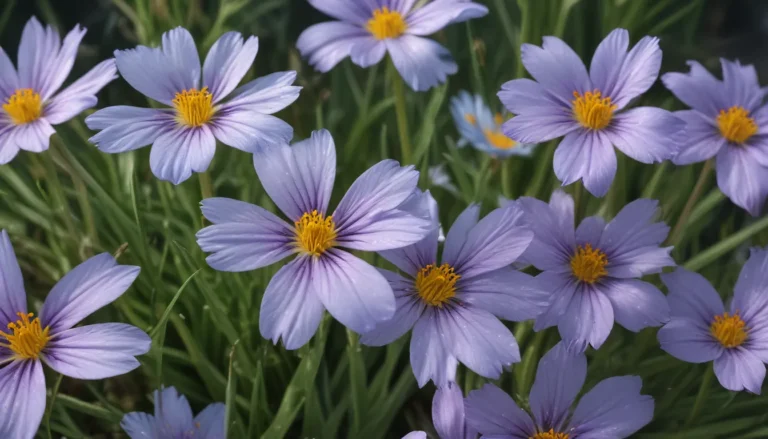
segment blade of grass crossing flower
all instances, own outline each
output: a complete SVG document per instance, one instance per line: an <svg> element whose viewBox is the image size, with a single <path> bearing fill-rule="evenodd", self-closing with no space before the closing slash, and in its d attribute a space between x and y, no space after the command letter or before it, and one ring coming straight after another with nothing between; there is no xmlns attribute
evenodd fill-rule
<svg viewBox="0 0 768 439"><path fill-rule="evenodd" d="M403 164L418 164L423 157L428 157L426 153L429 147L436 128L435 122L438 118L439 112L445 98L447 90L447 84L435 88L432 92L428 103L423 115L421 127L417 136L416 148L413 157L413 161L404 162Z"/></svg>
<svg viewBox="0 0 768 439"><path fill-rule="evenodd" d="M263 408L266 404L266 399L264 393L264 376L263 365L261 359L257 359L255 371L256 374L252 377L252 384L251 395L249 403L249 411L247 438L253 438L258 437L263 432L263 428L266 422L263 416L264 409Z"/></svg>
<svg viewBox="0 0 768 439"><path fill-rule="evenodd" d="M235 353L239 340L233 344L228 357L229 361L227 381L225 395L225 418L224 439L231 437L242 437L232 434L232 425L237 412L236 410L235 403L237 384L237 377L234 371ZM238 430L242 428L241 424L237 422Z"/></svg>
<svg viewBox="0 0 768 439"><path fill-rule="evenodd" d="M366 384L367 380L365 366L362 354L362 350L357 335L347 328L347 344L346 353L349 360L349 391L351 395L351 412L352 416L351 428L353 437L360 430L364 421L363 418L367 411L366 390Z"/></svg>
<svg viewBox="0 0 768 439"><path fill-rule="evenodd" d="M388 58L388 75L391 86L391 92L395 99L395 107L401 155L400 160L402 164L411 164L411 142L408 124L408 118L404 83L402 78L396 70L393 61Z"/></svg>
<svg viewBox="0 0 768 439"><path fill-rule="evenodd" d="M51 416L60 387L63 378L63 374L57 374L57 376L48 404L45 415L45 423L49 439L54 439L51 431Z"/></svg>

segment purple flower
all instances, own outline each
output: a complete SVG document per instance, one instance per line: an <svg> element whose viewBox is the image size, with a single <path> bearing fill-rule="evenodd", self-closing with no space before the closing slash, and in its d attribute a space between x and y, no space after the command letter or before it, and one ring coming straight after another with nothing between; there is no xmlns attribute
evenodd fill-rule
<svg viewBox="0 0 768 439"><path fill-rule="evenodd" d="M486 384L483 388L470 392L465 401L466 418L468 425L481 433L483 438L528 439L622 439L628 437L650 422L653 416L654 402L650 396L640 394L642 382L639 376L610 377L600 382L582 397L574 410L570 410L585 381L587 369L586 357L582 354L570 354L560 342L543 356L539 363L535 380L529 398L531 414L520 408L511 397L492 384Z"/></svg>
<svg viewBox="0 0 768 439"><path fill-rule="evenodd" d="M37 153L47 150L49 146L49 138L55 131L52 126L68 121L84 110L95 106L97 102L95 94L116 77L115 63L112 59L101 62L83 76L57 94L72 69L80 42L87 31L78 25L66 35L62 43L57 31L50 27L44 28L36 18L32 17L26 24L23 31L17 57L16 70L4 50L0 47L0 103L2 107L0 114L0 164L7 164L15 157L20 149Z"/></svg>
<svg viewBox="0 0 768 439"><path fill-rule="evenodd" d="M411 88L417 91L424 91L446 81L448 75L456 73L458 69L448 50L434 41L423 37L435 33L449 24L461 22L486 15L489 11L486 7L468 0L435 0L414 8L415 0L309 0L310 5L339 21L325 22L311 26L302 33L297 42L297 47L303 56L308 57L310 64L323 73L329 71L345 57L350 56L353 63L361 67L369 67L380 62L387 52L391 57L396 69Z"/></svg>
<svg viewBox="0 0 768 439"><path fill-rule="evenodd" d="M478 374L490 378L498 378L504 367L520 361L518 345L513 335L499 319L522 321L534 318L547 307L549 294L533 287L534 278L510 268L511 264L524 252L534 235L523 223L523 212L516 204L497 209L479 221L479 205L470 205L455 221L446 238L441 263L437 259L438 246L437 205L427 191L417 202L432 214L433 230L424 240L408 247L381 252L382 256L408 275L404 277L391 271L381 270L395 292L397 308L391 320L381 323L372 331L361 336L361 343L378 347L391 343L413 328L410 349L410 361L420 388L432 379L438 387L455 380L457 364L461 362Z"/></svg>
<svg viewBox="0 0 768 439"><path fill-rule="evenodd" d="M440 439L475 439L478 435L472 428L466 425L465 418L465 414L464 399L461 390L457 384L453 382L449 382L444 386L439 387L433 396L432 411L432 417L434 425ZM412 431L401 439L427 439L426 433L422 431Z"/></svg>
<svg viewBox="0 0 768 439"><path fill-rule="evenodd" d="M149 351L151 341L145 332L133 326L120 323L107 323L73 327L87 316L120 297L130 286L139 273L139 267L119 265L111 255L104 253L91 258L74 268L55 285L46 299L38 318L28 310L22 275L7 233L4 229L0 235L0 390L0 438L31 439L35 434L42 418L46 402L46 387L41 360L60 374L79 379L96 380L127 373L140 365L135 357Z"/></svg>
<svg viewBox="0 0 768 439"><path fill-rule="evenodd" d="M462 147L468 142L473 145L476 149L496 157L506 158L512 155L529 156L536 145L520 144L506 136L501 130L505 118L499 113L493 114L480 95L472 95L465 91L461 91L457 96L451 99L451 112L455 123L462 137L457 146Z"/></svg>
<svg viewBox="0 0 768 439"><path fill-rule="evenodd" d="M671 355L686 362L699 363L714 361L714 371L721 385L729 390L738 391L745 389L759 395L766 372L764 363L768 363L768 296L765 292L768 287L768 250L754 248L742 270L734 289L734 295L727 312L719 295L703 276L681 268L672 273L662 274L662 280L669 290L668 300L671 308L672 318L657 334L662 348Z"/></svg>
<svg viewBox="0 0 768 439"><path fill-rule="evenodd" d="M155 411L154 415L138 412L127 413L121 421L121 426L131 439L186 439L225 439L225 405L221 403L214 403L209 405L195 417L186 398L178 393L174 387L169 387L161 390L154 391Z"/></svg>
<svg viewBox="0 0 768 439"><path fill-rule="evenodd" d="M332 214L327 214L336 171L336 154L333 139L327 130L314 131L311 138L297 143L268 149L254 154L254 165L263 187L277 206L289 218L287 222L261 207L226 198L208 198L201 203L204 216L214 224L199 231L196 239L203 251L211 252L206 261L213 269L235 272L252 270L273 264L292 254L299 255L279 270L266 287L260 313L260 328L262 335L276 343L281 337L287 349L296 349L306 344L316 331L325 308L344 325L359 333L370 331L376 323L391 318L395 310L395 298L387 280L373 266L339 247L362 251L376 251L401 247L417 242L430 232L431 221L410 211L410 203L406 203L415 189L419 175L412 166L402 167L394 160L384 160L364 172L352 185Z"/></svg>
<svg viewBox="0 0 768 439"><path fill-rule="evenodd" d="M554 173L565 186L581 179L589 192L596 196L605 196L618 168L613 145L630 157L642 163L653 163L672 158L676 154L683 137L684 122L662 109L651 107L638 107L622 112L629 102L650 88L658 76L662 55L656 37L643 37L628 53L629 37L627 30L615 29L603 40L596 50L588 73L578 56L566 43L555 37L543 37L543 47L522 44L522 62L535 81L528 79L515 79L504 84L498 95L508 110L518 115L505 123L503 129L508 136L522 143L539 143L565 136L554 154Z"/></svg>
<svg viewBox="0 0 768 439"><path fill-rule="evenodd" d="M607 338L615 321L627 329L636 332L648 326L658 326L669 320L670 310L665 295L652 284L638 280L641 276L661 272L663 267L676 265L669 254L673 247L660 247L670 228L662 222L653 222L658 213L658 202L654 200L640 199L628 204L607 225L602 218L596 216L585 218L574 232L574 200L562 191L558 190L553 193L549 205L537 199L525 197L520 200L536 237L522 258L543 272L536 277L542 288L547 288L553 295L551 305L536 321L534 330L538 331L557 324L562 339L570 350L581 353L589 345L599 348Z"/></svg>
<svg viewBox="0 0 768 439"><path fill-rule="evenodd" d="M159 179L178 184L189 178L193 172L206 172L215 152L217 139L222 143L247 152L257 152L260 148L288 142L294 134L290 125L271 115L298 99L300 87L292 86L296 75L293 71L273 73L234 89L252 65L258 50L258 37L249 37L245 42L238 32L226 32L212 46L202 66L192 37L186 29L179 27L163 34L161 49L138 46L134 49L114 51L119 73L129 84L148 97L173 108L162 109L116 106L103 109L85 119L89 128L102 131L89 139L106 153L118 153L136 149L151 144L150 163L152 171ZM234 95L226 102L222 102L229 94Z"/></svg>
<svg viewBox="0 0 768 439"><path fill-rule="evenodd" d="M689 61L690 73L668 73L662 76L662 83L692 110L677 111L674 115L685 121L687 133L679 153L673 160L674 164L685 165L716 157L716 169L718 186L735 204L745 209L753 216L759 215L768 192L768 107L762 104L765 93L760 87L755 69L752 65L743 66L738 62L732 62L722 59L723 81L718 80L696 61Z"/></svg>

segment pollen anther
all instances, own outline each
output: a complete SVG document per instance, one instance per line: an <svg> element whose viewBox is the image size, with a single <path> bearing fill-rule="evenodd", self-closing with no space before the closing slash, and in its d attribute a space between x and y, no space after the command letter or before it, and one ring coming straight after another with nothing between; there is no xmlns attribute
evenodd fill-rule
<svg viewBox="0 0 768 439"><path fill-rule="evenodd" d="M742 144L759 131L754 118L750 117L748 111L740 106L734 106L726 110L721 110L716 119L719 130L722 136L732 143Z"/></svg>
<svg viewBox="0 0 768 439"><path fill-rule="evenodd" d="M745 342L748 336L747 329L745 323L737 313L732 314L725 312L724 314L715 316L710 328L711 333L723 347L728 348L738 347Z"/></svg>
<svg viewBox="0 0 768 439"><path fill-rule="evenodd" d="M583 127L594 130L598 130L604 128L611 122L614 111L618 108L617 105L613 104L610 97L602 97L601 91L596 89L591 92L585 92L583 95L577 91L572 92L575 99L572 102L572 109L574 117Z"/></svg>
<svg viewBox="0 0 768 439"><path fill-rule="evenodd" d="M455 285L461 276L455 273L454 268L447 263L439 266L433 265L428 265L422 268L418 273L415 282L416 290L423 301L428 304L434 306L441 306L456 295Z"/></svg>
<svg viewBox="0 0 768 439"><path fill-rule="evenodd" d="M529 437L529 439L569 439L569 434L565 433L555 432L554 428L549 429L551 430L538 432L532 436Z"/></svg>
<svg viewBox="0 0 768 439"><path fill-rule="evenodd" d="M376 39L381 40L391 38L396 38L400 36L405 32L407 25L402 15L397 11L391 10L386 6L373 11L373 17L366 23L366 28Z"/></svg>
<svg viewBox="0 0 768 439"><path fill-rule="evenodd" d="M607 255L599 249L593 249L589 243L582 246L578 246L576 253L571 257L570 264L573 275L579 280L590 284L594 283L607 274L606 266L608 263Z"/></svg>
<svg viewBox="0 0 768 439"><path fill-rule="evenodd" d="M182 124L193 127L198 127L208 122L213 117L214 111L212 100L212 96L207 87L203 87L200 91L194 88L177 93L172 101L177 114L177 120Z"/></svg>
<svg viewBox="0 0 768 439"><path fill-rule="evenodd" d="M9 97L2 107L9 116L12 122L17 125L20 125L32 122L38 119L42 113L42 104L40 95L30 88L24 89L17 89L14 94Z"/></svg>
<svg viewBox="0 0 768 439"><path fill-rule="evenodd" d="M9 348L17 358L24 359L34 359L38 358L40 353L45 347L50 339L49 333L50 327L42 328L39 318L33 318L34 313L22 313L17 313L20 319L15 322L9 323L7 327L11 333L6 333L0 330L0 345ZM3 344L2 339L7 340L8 344Z"/></svg>
<svg viewBox="0 0 768 439"><path fill-rule="evenodd" d="M296 244L299 250L307 254L315 256L319 256L327 250L335 245L335 241L337 234L332 216L323 217L325 216L314 209L311 213L304 213L300 219L295 222Z"/></svg>

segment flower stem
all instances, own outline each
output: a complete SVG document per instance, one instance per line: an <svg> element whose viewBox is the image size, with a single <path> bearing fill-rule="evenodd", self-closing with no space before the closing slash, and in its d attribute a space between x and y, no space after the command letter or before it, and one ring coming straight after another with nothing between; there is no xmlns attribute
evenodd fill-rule
<svg viewBox="0 0 768 439"><path fill-rule="evenodd" d="M206 172L199 173L199 180L201 191L202 199L210 198L213 197L213 189L210 175L208 171L204 171Z"/></svg>
<svg viewBox="0 0 768 439"><path fill-rule="evenodd" d="M709 365L702 380L692 409L684 424L685 427L689 426L694 421L707 397L712 379L714 375L714 370L712 365Z"/></svg>
<svg viewBox="0 0 768 439"><path fill-rule="evenodd" d="M511 192L512 192L511 174L512 160L511 158L506 158L502 163L501 168L501 172L500 176L501 180L502 193L506 198L510 199L512 196Z"/></svg>
<svg viewBox="0 0 768 439"><path fill-rule="evenodd" d="M704 188L714 164L713 159L709 159L704 164L697 181L686 203L668 240L668 244L677 245L681 237L681 234L694 207Z"/></svg>
<svg viewBox="0 0 768 439"><path fill-rule="evenodd" d="M402 164L411 164L411 148L406 107L404 84L402 78L396 70L393 63L390 61L388 66L390 79L393 93L395 98L395 107L401 151L401 160Z"/></svg>
<svg viewBox="0 0 768 439"><path fill-rule="evenodd" d="M60 386L63 379L63 375L59 373L53 388L48 406L45 417L45 421L47 429L49 439L53 439L53 437L50 426L50 422L54 404L59 391Z"/></svg>

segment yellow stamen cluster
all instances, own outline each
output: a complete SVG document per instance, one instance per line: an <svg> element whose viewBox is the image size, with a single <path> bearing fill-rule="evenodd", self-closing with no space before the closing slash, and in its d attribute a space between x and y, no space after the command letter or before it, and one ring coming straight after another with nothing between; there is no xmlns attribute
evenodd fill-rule
<svg viewBox="0 0 768 439"><path fill-rule="evenodd" d="M17 89L14 94L10 96L2 106L3 110L7 113L14 124L20 125L35 121L42 115L42 104L40 95L31 89L27 88L25 89Z"/></svg>
<svg viewBox="0 0 768 439"><path fill-rule="evenodd" d="M49 333L50 327L42 328L39 318L30 319L35 315L32 313L24 313L18 312L20 320L8 324L7 328L12 332L10 334L0 331L0 345L10 349L18 359L37 359L41 351L43 350L50 339ZM3 338L8 341L8 344L2 343Z"/></svg>
<svg viewBox="0 0 768 439"><path fill-rule="evenodd" d="M177 114L177 120L182 124L193 127L197 127L209 122L214 113L214 109L212 101L212 95L208 91L206 86L200 90L194 89L184 90L176 94L172 102Z"/></svg>
<svg viewBox="0 0 768 439"><path fill-rule="evenodd" d="M747 330L745 323L741 318L737 312L731 315L726 311L724 314L715 316L710 328L711 333L721 344L724 348L732 348L737 347L744 343L748 337Z"/></svg>
<svg viewBox="0 0 768 439"><path fill-rule="evenodd" d="M477 123L476 116L470 113L466 113L464 116L464 118L469 124L474 125Z"/></svg>
<svg viewBox="0 0 768 439"><path fill-rule="evenodd" d="M726 110L720 110L719 114L716 118L717 125L722 136L732 143L742 144L758 132L758 127L754 119L750 117L747 110L740 106L734 106Z"/></svg>
<svg viewBox="0 0 768 439"><path fill-rule="evenodd" d="M325 217L315 209L310 213L304 213L300 219L295 222L296 244L300 251L315 256L319 256L327 250L335 245L335 241L337 234L332 216Z"/></svg>
<svg viewBox="0 0 768 439"><path fill-rule="evenodd" d="M387 6L373 11L373 17L366 23L366 28L376 39L380 40L399 37L405 32L407 25L402 15L397 11L391 11Z"/></svg>
<svg viewBox="0 0 768 439"><path fill-rule="evenodd" d="M547 431L537 432L534 436L530 436L529 439L569 439L569 434L563 433L555 432L553 428Z"/></svg>
<svg viewBox="0 0 768 439"><path fill-rule="evenodd" d="M508 149L513 148L516 144L516 142L505 135L501 132L488 129L484 129L484 134L487 141L494 147L498 149Z"/></svg>
<svg viewBox="0 0 768 439"><path fill-rule="evenodd" d="M578 246L576 253L570 260L570 264L573 275L579 280L590 284L594 283L607 274L606 266L608 263L607 255L602 251L598 249L593 249L589 243L583 246Z"/></svg>
<svg viewBox="0 0 768 439"><path fill-rule="evenodd" d="M575 99L572 102L572 108L574 117L583 127L594 130L598 130L606 127L612 119L613 113L618 107L611 103L611 97L603 97L600 91L596 89L591 92L585 92L583 95L577 91L572 92Z"/></svg>
<svg viewBox="0 0 768 439"><path fill-rule="evenodd" d="M453 267L446 263L439 266L432 265L428 265L421 269L417 275L415 283L416 288L419 295L424 302L433 306L440 306L455 296L456 292L455 285L461 276L455 273Z"/></svg>

